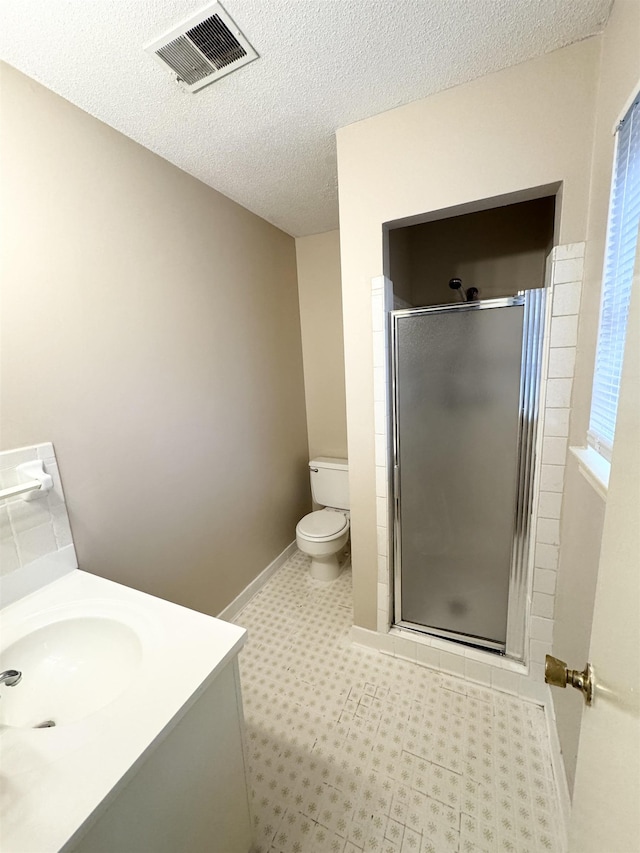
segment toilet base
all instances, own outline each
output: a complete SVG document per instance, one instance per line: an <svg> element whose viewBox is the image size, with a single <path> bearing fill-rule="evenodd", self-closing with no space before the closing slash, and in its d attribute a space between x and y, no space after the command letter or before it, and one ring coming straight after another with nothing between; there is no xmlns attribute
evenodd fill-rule
<svg viewBox="0 0 640 853"><path fill-rule="evenodd" d="M332 581L338 578L341 572L342 568L337 554L322 556L312 556L309 571L312 578L323 581Z"/></svg>
<svg viewBox="0 0 640 853"><path fill-rule="evenodd" d="M349 531L347 530L335 539L323 542L310 541L297 534L296 540L299 550L311 558L309 570L311 577L323 581L333 581L338 577L346 564L345 555L345 547L349 540Z"/></svg>

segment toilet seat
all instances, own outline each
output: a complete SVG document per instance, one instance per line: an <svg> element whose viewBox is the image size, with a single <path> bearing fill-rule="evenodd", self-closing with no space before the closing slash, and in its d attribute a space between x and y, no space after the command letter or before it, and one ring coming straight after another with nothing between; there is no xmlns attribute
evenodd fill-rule
<svg viewBox="0 0 640 853"><path fill-rule="evenodd" d="M305 515L299 522L296 528L296 533L308 540L318 542L329 541L339 536L347 530L349 525L349 520L343 513L329 510L323 509Z"/></svg>

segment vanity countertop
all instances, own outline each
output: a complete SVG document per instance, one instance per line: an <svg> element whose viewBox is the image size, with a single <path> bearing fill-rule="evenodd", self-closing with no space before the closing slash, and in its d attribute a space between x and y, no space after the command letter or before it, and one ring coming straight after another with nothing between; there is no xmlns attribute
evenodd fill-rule
<svg viewBox="0 0 640 853"><path fill-rule="evenodd" d="M2 649L47 626L67 620L86 626L90 634L96 619L124 625L123 632L136 635L136 662L120 695L82 718L49 728L0 725L1 790L0 819L0 848L12 853L68 850L87 828L95 822L149 754L170 731L244 645L247 633L244 629L76 569L2 610ZM26 666L22 674L25 682L30 678ZM20 690L20 684L8 689Z"/></svg>

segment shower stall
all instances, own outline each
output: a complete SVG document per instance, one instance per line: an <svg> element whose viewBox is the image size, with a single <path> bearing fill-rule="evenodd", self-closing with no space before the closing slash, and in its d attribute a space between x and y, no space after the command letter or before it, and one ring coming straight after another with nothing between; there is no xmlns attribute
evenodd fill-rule
<svg viewBox="0 0 640 853"><path fill-rule="evenodd" d="M524 651L527 572L545 293L543 287L505 298L393 311L391 315L391 374L393 393L393 475L395 624L522 659Z"/></svg>

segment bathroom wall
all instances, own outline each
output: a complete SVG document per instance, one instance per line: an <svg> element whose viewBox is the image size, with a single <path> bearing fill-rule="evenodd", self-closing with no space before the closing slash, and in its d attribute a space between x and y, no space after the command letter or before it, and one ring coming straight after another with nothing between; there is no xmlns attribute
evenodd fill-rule
<svg viewBox="0 0 640 853"><path fill-rule="evenodd" d="M319 455L347 458L343 333L342 322L342 298L340 268L340 236L338 230L296 239L296 250L299 300L309 452L309 458Z"/></svg>
<svg viewBox="0 0 640 853"><path fill-rule="evenodd" d="M7 66L2 66L2 187L4 263L2 325L2 448L52 441L63 481L80 566L90 571L211 614L218 613L295 538L295 523L309 508L306 426L294 239Z"/></svg>
<svg viewBox="0 0 640 853"><path fill-rule="evenodd" d="M612 131L623 110L630 105L629 99L640 87L640 5L634 0L616 0L602 42L602 53L595 116L595 129L584 275L569 443L584 446L588 426L608 210L615 141ZM570 453L567 458L555 618L553 653L574 667L582 668L588 656L605 502L579 472L576 458ZM580 696L572 691L553 691L556 718L569 784L572 790L583 705Z"/></svg>
<svg viewBox="0 0 640 853"><path fill-rule="evenodd" d="M448 286L449 278L460 277L466 290L473 285L479 289L481 298L488 299L514 295L517 291L542 286L545 272L545 261L553 245L554 197L548 197L391 230L389 234L389 276L397 289L396 280L401 279L398 293L409 292L409 302L414 306L434 305L457 301L459 297ZM398 237L403 231L407 236L399 242Z"/></svg>
<svg viewBox="0 0 640 853"><path fill-rule="evenodd" d="M590 161L600 41L594 38L338 130L337 136L339 180L347 413L349 442L355 623L375 631L377 566L374 428L373 363L370 299L372 279L383 273L383 223L518 192L520 201L547 194L531 188L562 186L557 242L567 244L584 241L586 232Z"/></svg>

